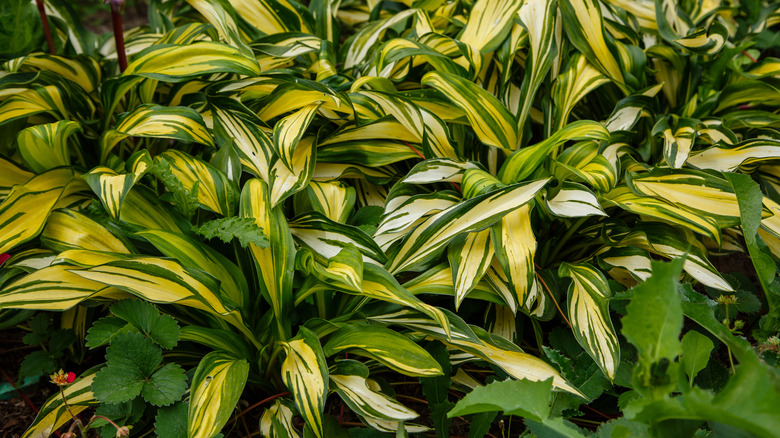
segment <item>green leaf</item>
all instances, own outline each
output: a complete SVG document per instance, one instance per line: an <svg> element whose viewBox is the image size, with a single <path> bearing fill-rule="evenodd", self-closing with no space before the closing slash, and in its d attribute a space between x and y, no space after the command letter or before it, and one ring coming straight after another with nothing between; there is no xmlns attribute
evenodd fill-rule
<svg viewBox="0 0 780 438"><path fill-rule="evenodd" d="M421 377L420 382L431 413L431 419L438 438L448 438L451 420L447 417L447 412L453 408L454 404L448 400L448 392L451 386L451 380L452 366L450 362L449 354L445 346L439 342L431 342L426 347L426 349L442 368L443 375L430 377Z"/></svg>
<svg viewBox="0 0 780 438"><path fill-rule="evenodd" d="M532 431L534 436L538 438L585 438L586 435L583 433L581 429L571 422L559 417L555 417L550 419L545 419L541 424L526 418L525 423L528 429Z"/></svg>
<svg viewBox="0 0 780 438"><path fill-rule="evenodd" d="M168 406L180 400L182 396L187 389L186 381L187 381L184 371L178 364L168 363L154 373L149 379L144 382L143 388L141 394L146 401L155 406Z"/></svg>
<svg viewBox="0 0 780 438"><path fill-rule="evenodd" d="M152 341L137 333L122 333L115 338L107 349L106 356L107 366L96 374L92 387L95 396L103 403L121 403L132 399L139 395L144 387L146 380L162 362L162 352Z"/></svg>
<svg viewBox="0 0 780 438"><path fill-rule="evenodd" d="M683 318L679 295L677 291L678 279L682 271L683 259L677 259L670 263L652 261L652 276L643 283L634 288L634 296L627 307L627 314L622 320L622 332L628 341L636 347L639 354L640 367L638 376L644 384L650 384L652 366L663 359L673 361L681 351L679 336L682 328Z"/></svg>
<svg viewBox="0 0 780 438"><path fill-rule="evenodd" d="M149 337L161 347L165 349L172 349L177 345L180 335L180 329L178 324L174 318L169 315L160 315L153 321L151 329L147 334Z"/></svg>
<svg viewBox="0 0 780 438"><path fill-rule="evenodd" d="M180 402L164 408L158 409L155 419L155 431L159 437L174 438L187 438L187 429L188 407L187 402Z"/></svg>
<svg viewBox="0 0 780 438"><path fill-rule="evenodd" d="M763 209L763 195L759 186L749 175L730 173L723 173L731 185L737 197L740 212L742 229L745 240L756 274L764 292L770 308L770 313L779 306L778 297L770 290L770 286L776 278L776 266L770 255L763 251L759 244L758 229L761 222Z"/></svg>
<svg viewBox="0 0 780 438"><path fill-rule="evenodd" d="M208 239L217 238L228 244L234 239L238 239L242 247L246 248L251 243L261 248L265 248L269 246L269 242L267 236L263 233L263 228L256 224L255 219L250 217L231 217L212 220L204 223L199 227L193 226L191 230Z"/></svg>
<svg viewBox="0 0 780 438"><path fill-rule="evenodd" d="M146 333L150 332L153 321L159 316L159 312L154 304L141 300L129 299L114 303L110 308L111 313L120 318L132 324L140 330Z"/></svg>
<svg viewBox="0 0 780 438"><path fill-rule="evenodd" d="M104 317L94 322L88 331L86 338L86 346L90 348L95 348L108 343L117 335L129 327L134 327L121 318L113 317Z"/></svg>
<svg viewBox="0 0 780 438"><path fill-rule="evenodd" d="M57 366L49 351L39 350L26 355L21 363L19 371L20 377L31 377L54 372Z"/></svg>
<svg viewBox="0 0 780 438"><path fill-rule="evenodd" d="M505 415L515 415L540 421L548 418L550 411L550 400L552 392L552 379L541 381L531 381L524 379L499 382L495 382L482 387L478 387L461 399L447 415L451 418L457 416L482 412L503 411Z"/></svg>
<svg viewBox="0 0 780 438"><path fill-rule="evenodd" d="M33 3L25 0L11 0L0 5L0 48L0 58L13 58L33 51L43 40L43 34L39 16Z"/></svg>
<svg viewBox="0 0 780 438"><path fill-rule="evenodd" d="M682 345L682 355L681 362L683 369L689 377L689 382L692 385L694 379L699 372L706 367L714 346L713 342L707 337L696 331L692 330L684 335L681 341Z"/></svg>

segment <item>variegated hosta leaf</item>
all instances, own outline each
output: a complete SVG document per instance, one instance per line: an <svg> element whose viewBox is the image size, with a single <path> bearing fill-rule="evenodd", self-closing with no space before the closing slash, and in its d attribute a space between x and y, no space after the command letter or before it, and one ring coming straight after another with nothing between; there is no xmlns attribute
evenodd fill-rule
<svg viewBox="0 0 780 438"><path fill-rule="evenodd" d="M41 269L21 278L7 286L0 292L0 309L28 309L54 311L63 311L71 308L85 300L94 297L102 297L118 299L128 295L116 289L98 282L89 280L70 272L75 267L66 265L55 265Z"/></svg>
<svg viewBox="0 0 780 438"><path fill-rule="evenodd" d="M184 267L201 270L209 274L218 280L226 296L234 305L243 310L247 309L250 301L249 296L249 288L243 273L234 263L211 247L186 235L162 230L142 230L134 234L147 240L164 255L175 259L181 263Z"/></svg>
<svg viewBox="0 0 780 438"><path fill-rule="evenodd" d="M280 120L274 125L273 138L275 150L279 156L280 160L288 170L295 172L296 168L293 157L295 153L296 147L314 118L321 103L319 102L307 105L286 117Z"/></svg>
<svg viewBox="0 0 780 438"><path fill-rule="evenodd" d="M131 253L127 246L102 225L76 211L68 209L61 209L51 213L41 234L41 243L51 249L58 251L65 251L70 249L100 251L105 252L127 254Z"/></svg>
<svg viewBox="0 0 780 438"><path fill-rule="evenodd" d="M642 249L634 247L618 247L608 248L604 247L605 251L601 251L597 254L597 258L599 266L617 281L627 287L633 287L638 283L647 280L651 275L651 258L649 253Z"/></svg>
<svg viewBox="0 0 780 438"><path fill-rule="evenodd" d="M474 4L463 32L459 37L460 41L469 45L483 53L487 53L496 49L508 35L517 12L520 7L520 2L509 0L478 0Z"/></svg>
<svg viewBox="0 0 780 438"><path fill-rule="evenodd" d="M227 217L235 215L237 208L239 193L234 183L228 179L226 175L211 165L177 150L169 150L157 156L155 160L165 159L170 165L171 171L183 185L185 189L192 191L197 187L197 193L198 203L210 210Z"/></svg>
<svg viewBox="0 0 780 438"><path fill-rule="evenodd" d="M366 326L344 325L339 330L332 334L323 348L324 354L329 357L344 351L371 358L402 374L415 377L435 376L442 375L442 368L435 359L421 347L405 336L382 326Z"/></svg>
<svg viewBox="0 0 780 438"><path fill-rule="evenodd" d="M699 169L709 169L724 172L735 172L739 170L745 172L751 172L763 162L780 158L780 140L767 138L750 139L732 146L724 145L724 147L714 146L699 152L694 152L685 163Z"/></svg>
<svg viewBox="0 0 780 438"><path fill-rule="evenodd" d="M354 207L356 199L356 193L355 188L338 181L321 182L313 181L307 185L306 190L309 200L313 208L324 215L331 220L342 224L346 222Z"/></svg>
<svg viewBox="0 0 780 438"><path fill-rule="evenodd" d="M466 324L461 318L451 312L445 310L441 311L446 314L452 329L450 335L446 336L440 326L425 315L411 310L403 310L393 314L373 316L368 318L385 324L397 324L434 338L463 351L500 367L511 376L516 379L526 379L534 381L546 380L552 378L554 387L581 396L580 392L565 381L552 366L538 358L522 352L518 346L504 339L498 346L495 338L491 338L489 334L480 328Z"/></svg>
<svg viewBox="0 0 780 438"><path fill-rule="evenodd" d="M188 325L180 328L180 341L198 343L214 350L223 350L237 357L251 357L251 352L250 347L244 339L239 335L232 331L221 329L210 328L202 326L192 325Z"/></svg>
<svg viewBox="0 0 780 438"><path fill-rule="evenodd" d="M613 53L611 46L615 44L606 37L600 5L597 0L560 0L560 9L565 29L571 43L593 64L615 82L619 86L625 91L626 87L623 73L624 67L617 56Z"/></svg>
<svg viewBox="0 0 780 438"><path fill-rule="evenodd" d="M81 125L74 121L61 120L53 123L33 126L20 131L17 137L18 150L24 164L31 170L37 173L41 173L56 167L70 165L70 151L68 145L70 136L82 130Z"/></svg>
<svg viewBox="0 0 780 438"><path fill-rule="evenodd" d="M338 223L329 219L317 212L310 212L298 217L289 223L290 231L295 239L303 246L309 248L323 260L329 259L335 256L344 248L349 245L354 245L363 255L363 261L369 263L380 264L386 261L384 253L364 231L357 227Z"/></svg>
<svg viewBox="0 0 780 438"><path fill-rule="evenodd" d="M434 30L426 13L420 9L408 9L395 14L391 18L374 21L367 24L357 33L348 47L344 56L344 68L349 69L358 66L367 61L369 52L384 35L389 28L412 17L417 28L417 36L423 35Z"/></svg>
<svg viewBox="0 0 780 438"><path fill-rule="evenodd" d="M192 225L175 210L175 208L168 203L161 201L156 193L145 187L140 185L135 185L127 194L122 205L120 213L120 220L132 227L136 227L139 229L158 229L176 232L189 232Z"/></svg>
<svg viewBox="0 0 780 438"><path fill-rule="evenodd" d="M90 170L83 178L98 197L105 208L114 219L119 218L122 205L127 194L135 183L143 176L143 172L118 174L113 170L104 166L99 166Z"/></svg>
<svg viewBox="0 0 780 438"><path fill-rule="evenodd" d="M365 125L355 129L351 132L347 130L330 138L326 139L324 143L320 143L317 149L317 162L351 163L375 168L392 164L400 161L420 158L415 149L402 141L399 141L399 137L403 137L405 133L399 134L395 128L402 127L394 121L390 124L381 121L369 125ZM382 136L374 128L387 128L387 136L393 138L392 140L377 138L371 138L348 141L332 141L336 138L343 138L341 134L356 134L374 136Z"/></svg>
<svg viewBox="0 0 780 438"><path fill-rule="evenodd" d="M609 79L605 76L588 61L585 56L580 53L577 53L570 59L568 68L558 77L553 89L553 99L555 103L554 112L555 126L559 129L565 126L568 122L569 116L576 104L592 91L604 84L609 82Z"/></svg>
<svg viewBox="0 0 780 438"><path fill-rule="evenodd" d="M455 293L453 285L453 277L451 267L445 262L427 270L408 282L404 283L403 287L413 294L417 295L423 293L435 295L446 295L454 297ZM501 305L506 305L505 301L496 294L483 277L483 280L476 284L474 288L467 294L468 298L478 299Z"/></svg>
<svg viewBox="0 0 780 438"><path fill-rule="evenodd" d="M257 225L261 227L268 238L270 244L266 249L250 243L250 250L254 259L257 273L260 280L260 290L267 301L271 304L276 318L286 318L291 308L293 291L293 273L295 262L295 249L293 239L287 221L280 207L271 208L268 185L260 179L251 179L245 183L241 194L240 217L253 217Z"/></svg>
<svg viewBox="0 0 780 438"><path fill-rule="evenodd" d="M10 257L3 265L7 267L16 267L22 269L28 274L52 265L57 256L56 252L43 249L31 249L29 250L20 252Z"/></svg>
<svg viewBox="0 0 780 438"><path fill-rule="evenodd" d="M664 142L664 157L668 165L673 168L679 169L684 165L691 151L700 123L698 120L687 118L678 118L675 116L663 117L658 121L653 129L653 135L663 134ZM668 123L671 118L672 124Z"/></svg>
<svg viewBox="0 0 780 438"><path fill-rule="evenodd" d="M595 195L589 190L580 184L567 181L564 181L559 191L552 196L548 196L545 201L547 207L553 215L560 217L565 217L570 218L592 216L608 216L601 207Z"/></svg>
<svg viewBox="0 0 780 438"><path fill-rule="evenodd" d="M496 257L507 277L508 283L512 289L512 296L508 306L514 311L517 303L524 305L536 282L534 260L537 244L531 225L530 211L533 205L527 204L507 214L491 228L491 235Z"/></svg>
<svg viewBox="0 0 780 438"><path fill-rule="evenodd" d="M506 186L503 183L490 173L477 168L476 169L472 168L465 171L461 182L463 197L467 199L481 194L490 192L494 190Z"/></svg>
<svg viewBox="0 0 780 438"><path fill-rule="evenodd" d="M330 371L329 378L335 385L335 390L352 411L360 416L393 421L405 421L412 420L418 417L417 413L401 404L392 398L371 387L373 382L369 380L369 369L363 363L352 360L343 360L338 362L334 369Z"/></svg>
<svg viewBox="0 0 780 438"><path fill-rule="evenodd" d="M695 29L686 36L675 40L676 43L692 52L710 55L718 54L727 42L729 37L729 32L726 26L721 22L722 18L716 15L716 19L711 24L708 29L700 28Z"/></svg>
<svg viewBox="0 0 780 438"><path fill-rule="evenodd" d="M153 303L170 304L174 303L205 311L220 317L246 335L252 341L255 337L244 323L240 313L222 299L223 294L217 281L212 277L198 270L191 270L172 260L152 257L136 257L138 258L118 261L82 270L72 270L78 276L126 291Z"/></svg>
<svg viewBox="0 0 780 438"><path fill-rule="evenodd" d="M274 160L270 172L271 176L271 180L270 184L271 188L271 204L275 207L286 198L299 191L303 190L312 178L314 174L314 168L316 160L316 146L314 137L307 137L300 140L294 150L291 159L291 168L289 168L278 158Z"/></svg>
<svg viewBox="0 0 780 438"><path fill-rule="evenodd" d="M522 105L518 115L518 132L522 133L529 114L535 95L542 81L550 69L558 52L558 42L555 33L555 18L557 11L555 7L555 2L547 0L529 0L524 2L519 11L520 21L527 31L530 44L530 51L527 56L525 67L526 73L523 78L520 93L523 97Z"/></svg>
<svg viewBox="0 0 780 438"><path fill-rule="evenodd" d="M356 293L360 292L362 288L363 270L363 256L357 248L351 244L346 244L342 250L336 255L327 260L327 264L323 264L317 261L315 256L313 252L307 248L299 249L296 258L296 266L306 274L314 276L315 278L331 287Z"/></svg>
<svg viewBox="0 0 780 438"><path fill-rule="evenodd" d="M574 265L563 262L559 269L559 275L569 277L573 280L568 290L568 312L576 339L600 367L604 373L610 380L614 380L620 357L620 351L618 339L610 318L608 302L611 297L611 290L604 275L590 264L582 263Z"/></svg>
<svg viewBox="0 0 780 438"><path fill-rule="evenodd" d="M241 36L241 31L238 26L236 15L229 1L221 0L212 1L198 0L187 0L188 3L199 12L210 24L214 26L219 34L220 39L224 41L230 47L239 49L248 57L252 56L252 51Z"/></svg>
<svg viewBox="0 0 780 438"><path fill-rule="evenodd" d="M217 73L230 73L255 77L261 74L260 69L255 58L246 55L241 50L222 43L200 41L184 45L162 44L154 45L142 51L128 66L122 76L129 76L136 75L169 82L182 82L194 77Z"/></svg>
<svg viewBox="0 0 780 438"><path fill-rule="evenodd" d="M495 253L490 237L490 228L476 232L463 234L454 238L448 247L448 257L451 267L455 298L455 305L457 309L465 297L477 284L488 270Z"/></svg>
<svg viewBox="0 0 780 438"><path fill-rule="evenodd" d="M711 238L717 242L721 241L720 227L717 220L707 215L703 215L698 212L687 209L683 206L670 203L664 200L635 194L627 186L620 186L603 195L605 200L633 213L656 218L685 227L693 231Z"/></svg>
<svg viewBox="0 0 780 438"><path fill-rule="evenodd" d="M2 158L0 158L0 203L5 199L10 192L11 188L16 185L22 185L31 179L34 175L34 173L26 171L13 162Z"/></svg>
<svg viewBox="0 0 780 438"><path fill-rule="evenodd" d="M640 94L630 96L620 100L605 123L606 128L611 132L622 131L630 131L642 116L649 117L650 113L646 110L653 102L652 98L662 89L663 84L658 84L645 90Z"/></svg>
<svg viewBox="0 0 780 438"><path fill-rule="evenodd" d="M461 183L465 171L469 169L476 169L480 168L473 162L458 162L448 158L435 158L423 161L415 165L404 178L399 182L410 184L421 184L447 182Z"/></svg>
<svg viewBox="0 0 780 438"><path fill-rule="evenodd" d="M250 366L246 360L236 358L226 353L219 351L214 351L205 355L201 360L195 372L190 389L189 411L187 421L187 436L194 438L209 438L215 436L228 421L240 398L247 380Z"/></svg>
<svg viewBox="0 0 780 438"><path fill-rule="evenodd" d="M681 235L679 231L667 224L655 222L643 222L634 226L633 230L617 237L610 245L620 247L633 246L670 259L685 258L683 265L684 271L703 284L716 289L726 291L733 291L733 289L706 257L707 251L698 240Z"/></svg>
<svg viewBox="0 0 780 438"><path fill-rule="evenodd" d="M101 81L101 71L100 66L95 58L88 56L82 56L71 58L45 53L30 53L22 59L19 68L32 69L39 71L46 71L51 72L68 80L75 83L79 86L87 93L92 93L97 88Z"/></svg>
<svg viewBox="0 0 780 438"><path fill-rule="evenodd" d="M587 183L594 188L602 192L608 191L615 186L621 174L621 164L619 160L620 155L629 150L628 145L619 143L608 145L603 151L595 141L583 141L566 148L552 163L553 174L560 180L579 180Z"/></svg>
<svg viewBox="0 0 780 438"><path fill-rule="evenodd" d="M572 140L605 140L609 138L609 132L598 122L584 120L574 122L557 131L551 136L536 145L523 148L513 153L502 166L498 176L506 184L521 181L531 175L550 153L567 141Z"/></svg>
<svg viewBox="0 0 780 438"><path fill-rule="evenodd" d="M512 150L516 148L518 136L516 122L513 115L509 112L505 106L492 95L469 80L452 74L437 72L429 72L421 80L422 85L431 86L439 91L455 105L463 109L470 125L481 142L487 145Z"/></svg>
<svg viewBox="0 0 780 438"><path fill-rule="evenodd" d="M738 225L740 221L737 199L730 185L723 179L704 172L689 170L655 169L651 172L635 174L630 172L626 174L626 183L635 193L660 198L680 207L695 211L704 216L717 220L719 226L723 228Z"/></svg>
<svg viewBox="0 0 780 438"><path fill-rule="evenodd" d="M9 194L0 205L0 253L7 252L19 244L31 239L37 235L43 228L50 213L75 177L71 168L58 168L36 176L22 185L14 186Z"/></svg>
<svg viewBox="0 0 780 438"><path fill-rule="evenodd" d="M205 126L201 115L191 108L185 107L164 107L157 105L150 104L140 106L130 113L122 117L116 128L103 133L100 140L101 148L101 162L105 163L111 150L121 141L128 137L164 138L188 142L195 142L214 147L213 139Z"/></svg>
<svg viewBox="0 0 780 438"><path fill-rule="evenodd" d="M264 1L244 0L229 0L238 15L260 31L265 34L272 34L284 32L291 32L295 31L307 33L314 33L314 24L309 22L311 19L302 14L302 8L299 4L285 0Z"/></svg>
<svg viewBox="0 0 780 438"><path fill-rule="evenodd" d="M66 120L70 118L70 113L63 100L63 92L57 87L53 85L47 85L45 86L38 86L15 93L14 95L0 103L0 125L16 120L42 113L46 113L59 120Z"/></svg>
<svg viewBox="0 0 780 438"><path fill-rule="evenodd" d="M316 88L310 85L305 85L297 83L283 83L275 88L271 94L263 100L263 107L257 115L262 120L266 122L276 117L299 109L311 104L317 103L321 103L320 111L347 111L349 104L347 100L341 96L337 95L330 89L318 84Z"/></svg>
<svg viewBox="0 0 780 438"><path fill-rule="evenodd" d="M300 435L293 425L293 418L295 414L291 406L288 406L288 402L281 399L277 399L272 406L265 410L260 420L260 432L264 437L271 438L300 438Z"/></svg>
<svg viewBox="0 0 780 438"><path fill-rule="evenodd" d="M435 257L452 238L461 233L482 230L492 225L508 213L520 207L532 199L539 190L547 184L548 179L516 184L466 200L430 217L407 236L400 246L389 256L388 269L392 274L421 266Z"/></svg>
<svg viewBox="0 0 780 438"><path fill-rule="evenodd" d="M316 335L302 325L297 335L290 341L280 343L287 355L282 363L282 379L285 385L292 394L298 411L316 436L320 438L324 438L323 424L322 419L328 388L328 379L329 373L326 361L319 340Z"/></svg>
<svg viewBox="0 0 780 438"><path fill-rule="evenodd" d="M247 171L267 182L270 181L269 170L271 160L274 154L273 143L266 133L258 125L263 122L246 108L231 99L215 99L211 101L212 116L214 121L214 134L226 144L231 139L242 164Z"/></svg>
<svg viewBox="0 0 780 438"><path fill-rule="evenodd" d="M409 196L397 196L382 204L385 209L385 214L374 234L374 240L386 252L391 244L406 236L411 230L429 217L456 204L461 199L453 193L439 191L429 194Z"/></svg>
<svg viewBox="0 0 780 438"><path fill-rule="evenodd" d="M76 415L93 406L99 405L99 401L95 398L91 390L91 384L100 366L89 369L81 374L74 382L63 388L62 395L58 392L51 396L39 410L33 422L21 437L26 438L34 438L49 437L64 424L73 419L72 415ZM67 399L67 405L63 402Z"/></svg>

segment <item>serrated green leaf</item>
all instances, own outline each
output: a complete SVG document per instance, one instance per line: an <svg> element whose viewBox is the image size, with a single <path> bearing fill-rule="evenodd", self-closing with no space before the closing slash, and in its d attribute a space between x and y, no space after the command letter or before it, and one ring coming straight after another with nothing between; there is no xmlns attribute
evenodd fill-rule
<svg viewBox="0 0 780 438"><path fill-rule="evenodd" d="M186 381L187 381L184 371L178 364L168 363L153 373L149 379L144 382L141 394L146 401L155 406L168 406L179 400L187 389Z"/></svg>
<svg viewBox="0 0 780 438"><path fill-rule="evenodd" d="M132 324L140 330L146 333L150 332L153 321L159 316L159 312L154 304L141 300L135 300L131 299L116 302L110 307L110 311L117 317Z"/></svg>
<svg viewBox="0 0 780 438"><path fill-rule="evenodd" d="M193 226L192 231L201 235L208 239L217 238L228 244L234 239L238 239L241 245L245 248L251 243L261 248L266 248L269 244L268 238L264 233L263 228L256 224L255 219L248 217L233 217L212 220L204 223L199 227Z"/></svg>
<svg viewBox="0 0 780 438"><path fill-rule="evenodd" d="M152 374L162 361L162 352L152 341L137 333L123 333L116 336L107 349L106 356L107 366L96 374L92 387L96 397L104 403L120 403L131 400L140 394L148 377Z"/></svg>
<svg viewBox="0 0 780 438"><path fill-rule="evenodd" d="M153 321L150 331L146 334L161 347L165 349L172 349L177 345L180 335L180 329L178 324L174 318L169 315L160 315Z"/></svg>
<svg viewBox="0 0 780 438"><path fill-rule="evenodd" d="M88 331L86 338L86 346L90 348L95 348L108 343L117 335L122 331L133 326L121 318L113 317L104 317L94 322Z"/></svg>
<svg viewBox="0 0 780 438"><path fill-rule="evenodd" d="M178 402L171 406L158 409L155 419L155 431L159 437L174 438L187 438L187 428L188 406L187 402Z"/></svg>
<svg viewBox="0 0 780 438"><path fill-rule="evenodd" d="M55 371L57 366L52 356L48 351L38 350L30 353L25 356L20 366L19 371L20 377L32 377L51 373Z"/></svg>
<svg viewBox="0 0 780 438"><path fill-rule="evenodd" d="M448 414L450 418L461 415L483 412L502 411L507 415L516 415L540 421L548 418L550 411L550 400L552 393L552 379L541 381L530 381L524 379L492 383L483 387L478 387L461 399Z"/></svg>

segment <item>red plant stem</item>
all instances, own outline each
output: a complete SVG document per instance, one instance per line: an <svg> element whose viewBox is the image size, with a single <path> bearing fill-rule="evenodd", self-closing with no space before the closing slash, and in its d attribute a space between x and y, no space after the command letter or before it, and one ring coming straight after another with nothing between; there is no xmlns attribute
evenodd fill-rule
<svg viewBox="0 0 780 438"><path fill-rule="evenodd" d="M572 328L571 324L562 310L559 305L557 301L541 275L536 271L536 275L538 279L542 284L544 288L553 301L557 309L569 327ZM534 264L537 269L541 269L535 262Z"/></svg>
<svg viewBox="0 0 780 438"><path fill-rule="evenodd" d="M37 414L39 411L32 401L15 385L10 377L4 369L0 369L4 377L12 386L18 393L22 398L35 412Z"/></svg>
<svg viewBox="0 0 780 438"><path fill-rule="evenodd" d="M126 55L121 11L119 11L112 3L111 10L112 20L114 36L118 60L120 72L124 72L128 64Z"/></svg>
<svg viewBox="0 0 780 438"><path fill-rule="evenodd" d="M747 51L743 50L741 53L747 57L754 63L758 62L757 61L754 57L750 55Z"/></svg>
<svg viewBox="0 0 780 438"><path fill-rule="evenodd" d="M50 28L44 5L43 0L36 0L37 7L40 15L43 28L50 54L55 54L56 52L53 39Z"/></svg>
<svg viewBox="0 0 780 438"><path fill-rule="evenodd" d="M289 392L284 392L269 397L258 402L245 409L236 416L234 420L236 420L251 410L265 403L284 396L292 394Z"/></svg>

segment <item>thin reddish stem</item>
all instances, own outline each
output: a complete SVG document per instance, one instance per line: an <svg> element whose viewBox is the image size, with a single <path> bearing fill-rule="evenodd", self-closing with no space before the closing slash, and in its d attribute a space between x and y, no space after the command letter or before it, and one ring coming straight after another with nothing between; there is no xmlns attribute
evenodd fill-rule
<svg viewBox="0 0 780 438"><path fill-rule="evenodd" d="M536 273L537 277L542 284L544 288L553 301L556 307L566 323L571 328L571 324L563 312L557 301L551 291L542 277L537 271ZM536 269L540 269L540 267L534 262Z"/></svg>
<svg viewBox="0 0 780 438"><path fill-rule="evenodd" d="M39 411L32 401L16 386L8 374L2 369L0 369L4 377L12 386L22 398L35 412L37 414Z"/></svg>
<svg viewBox="0 0 780 438"><path fill-rule="evenodd" d="M747 57L754 63L758 62L757 61L754 57L750 55L747 51L743 50L741 53Z"/></svg>
<svg viewBox="0 0 780 438"><path fill-rule="evenodd" d="M269 397L258 402L245 409L236 416L234 420L236 420L248 412L261 405L268 402L287 395L292 394L289 392L284 392Z"/></svg>
<svg viewBox="0 0 780 438"><path fill-rule="evenodd" d="M40 15L41 21L46 39L50 54L55 54L56 52L53 39L48 20L45 10L45 6L42 0L36 0L36 4Z"/></svg>

